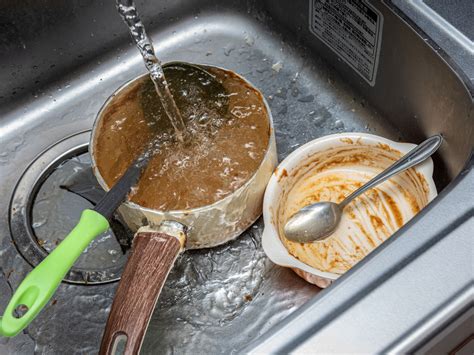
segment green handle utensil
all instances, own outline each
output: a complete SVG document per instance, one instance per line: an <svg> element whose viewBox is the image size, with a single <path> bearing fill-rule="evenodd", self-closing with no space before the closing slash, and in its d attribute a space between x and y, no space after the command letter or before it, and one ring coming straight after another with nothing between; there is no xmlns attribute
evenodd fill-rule
<svg viewBox="0 0 474 355"><path fill-rule="evenodd" d="M50 254L27 275L14 294L5 311L4 316L0 318L0 335L10 337L16 335L31 323L50 299L66 274L80 255L94 238L106 231L109 227L108 220L127 195L131 187L136 184L144 167L147 163L149 158L148 154L143 154L130 166L119 180L113 187L97 204L93 210L87 209L82 212L79 222L69 234Z"/></svg>
<svg viewBox="0 0 474 355"><path fill-rule="evenodd" d="M28 325L36 316L50 299L66 274L83 251L94 238L108 229L109 224L106 218L96 211L87 209L82 212L81 218L78 223L65 239L39 264L32 270L22 282L16 291L6 309L4 315L0 320L0 334L4 336L15 336ZM17 309L26 313L23 316L15 315Z"/></svg>

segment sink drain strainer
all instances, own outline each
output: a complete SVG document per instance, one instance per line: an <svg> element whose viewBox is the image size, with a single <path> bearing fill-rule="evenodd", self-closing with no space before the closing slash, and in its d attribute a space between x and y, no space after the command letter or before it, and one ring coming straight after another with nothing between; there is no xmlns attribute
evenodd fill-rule
<svg viewBox="0 0 474 355"><path fill-rule="evenodd" d="M10 227L13 240L20 254L33 266L39 264L60 242L76 224L83 209L93 207L95 198L86 198L103 194L92 173L90 156L87 150L90 130L66 138L49 148L36 158L23 174L13 194L10 209ZM127 258L125 245L129 239L128 230L116 219L111 222L112 228L97 237L81 255L64 279L65 282L84 284L99 284L118 280ZM89 192L82 195L72 192L66 187L71 184L76 184L75 189Z"/></svg>

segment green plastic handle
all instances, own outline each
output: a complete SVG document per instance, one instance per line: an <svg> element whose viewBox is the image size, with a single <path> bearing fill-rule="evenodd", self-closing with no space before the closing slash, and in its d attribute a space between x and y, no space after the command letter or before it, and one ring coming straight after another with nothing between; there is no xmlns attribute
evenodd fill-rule
<svg viewBox="0 0 474 355"><path fill-rule="evenodd" d="M50 299L67 273L81 254L93 239L108 229L109 225L107 219L97 212L92 210L87 209L82 212L79 222L64 240L39 264L30 272L22 282L14 294L5 311L4 316L0 320L0 335L11 337L16 335L29 325ZM19 308L27 311L21 317L17 318L14 313Z"/></svg>

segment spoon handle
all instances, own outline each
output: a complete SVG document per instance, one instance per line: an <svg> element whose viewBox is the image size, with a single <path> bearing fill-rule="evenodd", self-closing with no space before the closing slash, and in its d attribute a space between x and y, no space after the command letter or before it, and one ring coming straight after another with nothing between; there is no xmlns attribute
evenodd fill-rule
<svg viewBox="0 0 474 355"><path fill-rule="evenodd" d="M427 139L410 151L399 160L386 169L347 197L339 204L340 208L342 209L354 199L368 190L381 183L389 178L414 166L422 162L436 152L443 140L442 136L438 134Z"/></svg>

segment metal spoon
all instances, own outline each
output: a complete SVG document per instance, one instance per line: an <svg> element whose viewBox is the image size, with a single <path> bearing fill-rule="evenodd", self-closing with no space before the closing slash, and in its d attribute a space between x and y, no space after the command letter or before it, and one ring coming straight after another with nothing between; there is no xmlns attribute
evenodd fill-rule
<svg viewBox="0 0 474 355"><path fill-rule="evenodd" d="M340 221L343 209L353 200L360 195L391 177L412 167L422 162L436 152L441 144L443 139L441 135L436 135L427 139L385 170L348 196L339 204L332 202L319 202L305 207L300 210L289 219L284 228L285 237L290 240L297 242L312 242L325 239L333 233Z"/></svg>

